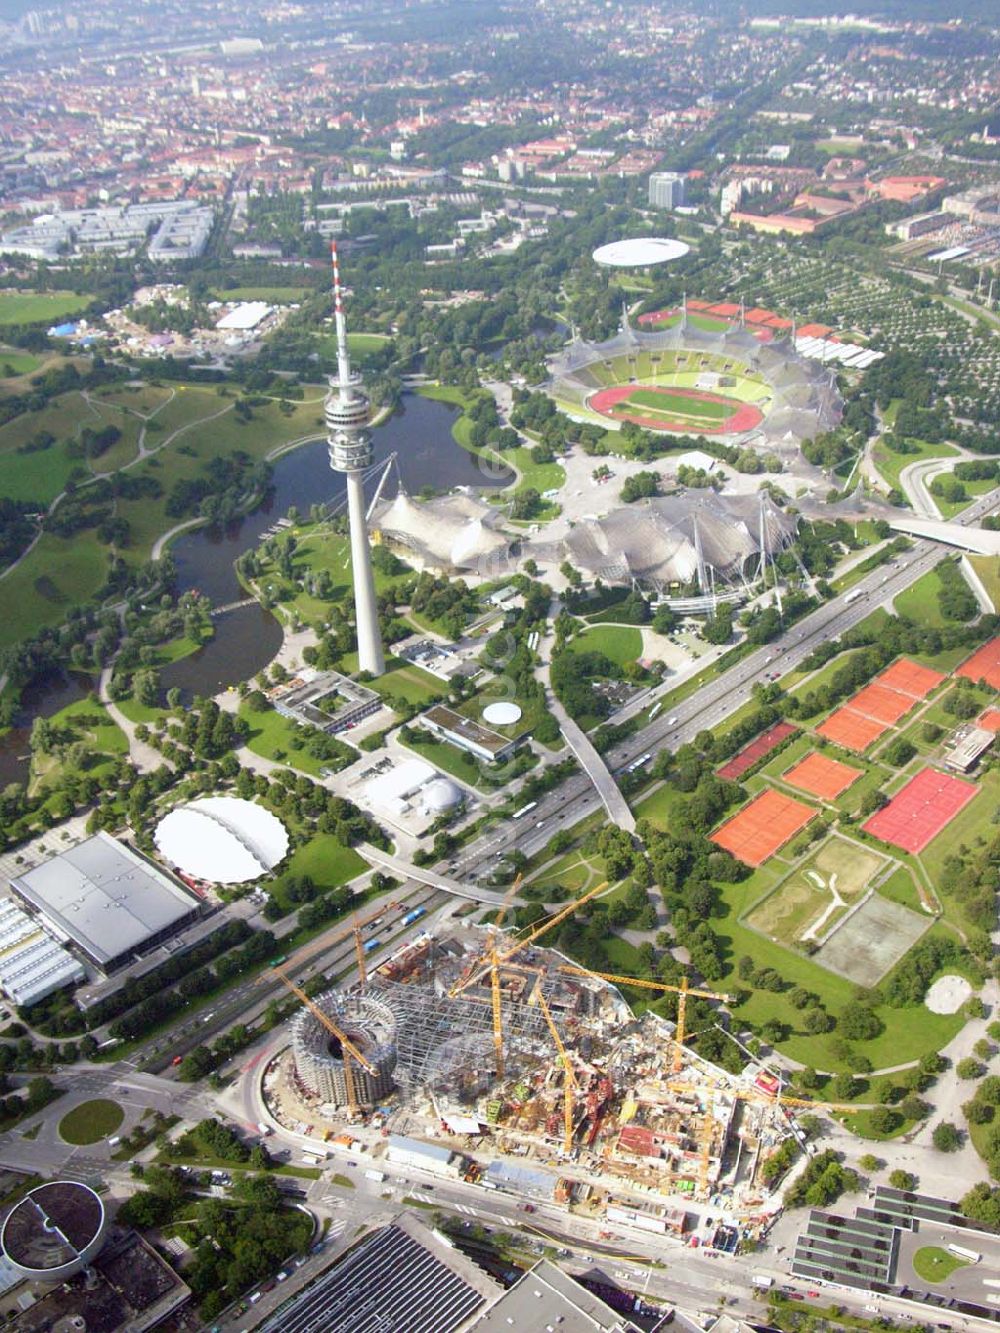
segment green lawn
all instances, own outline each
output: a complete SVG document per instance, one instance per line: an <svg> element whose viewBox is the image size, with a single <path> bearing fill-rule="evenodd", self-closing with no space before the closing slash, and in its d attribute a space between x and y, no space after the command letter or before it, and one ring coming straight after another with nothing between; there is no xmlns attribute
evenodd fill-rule
<svg viewBox="0 0 1000 1333"><path fill-rule="evenodd" d="M969 555L969 559L973 568L978 575L995 608L1000 610L1000 559L994 556L985 556Z"/></svg>
<svg viewBox="0 0 1000 1333"><path fill-rule="evenodd" d="M482 782L480 762L471 755L445 742L431 738L430 733L426 733L427 739L420 738L402 743L428 763L456 778L467 785L476 788L481 788L487 785Z"/></svg>
<svg viewBox="0 0 1000 1333"><path fill-rule="evenodd" d="M5 291L0 293L0 325L27 324L46 321L53 325L87 308L94 298L89 295L81 295L66 291L39 293L28 293Z"/></svg>
<svg viewBox="0 0 1000 1333"><path fill-rule="evenodd" d="M966 1261L937 1246L925 1246L918 1249L913 1255L912 1266L918 1277L931 1283L942 1283L955 1271L968 1265Z"/></svg>
<svg viewBox="0 0 1000 1333"><path fill-rule="evenodd" d="M36 633L39 629L60 623L73 607L93 598L105 581L108 567L108 549L97 542L92 532L65 538L44 534L29 556L0 583L0 594L5 610L0 626L0 649Z"/></svg>
<svg viewBox="0 0 1000 1333"><path fill-rule="evenodd" d="M367 683L384 697L395 697L404 699L413 704L423 706L448 694L445 683L416 665L399 658L390 658L387 664L389 669L380 677Z"/></svg>
<svg viewBox="0 0 1000 1333"><path fill-rule="evenodd" d="M37 370L42 364L42 360L37 356L31 353L4 348L0 348L0 377L8 378L30 374Z"/></svg>
<svg viewBox="0 0 1000 1333"><path fill-rule="evenodd" d="M312 776L319 777L324 768L337 768L345 765L336 758L318 759L304 747L313 729L301 726L272 709L261 712L252 711L245 703L240 706L240 716L248 723L250 730L246 744L249 749L264 758L292 767Z"/></svg>
<svg viewBox="0 0 1000 1333"><path fill-rule="evenodd" d="M893 605L896 612L920 625L932 628L942 628L951 623L942 616L938 602L938 594L941 589L941 580L936 569L932 569L898 595L894 600Z"/></svg>
<svg viewBox="0 0 1000 1333"><path fill-rule="evenodd" d="M319 430L323 418L318 404L296 404L290 416L283 415L275 402L253 409L253 419L242 425L231 409L235 397L222 397L215 388L179 384L176 395L156 415L163 429L146 442L153 447L180 427L182 432L156 455L131 470L130 476L153 476L164 490L160 497L117 501L117 514L129 523L130 541L121 554L131 564L145 560L155 539L178 521L166 513L167 498L176 480L195 478L210 460L242 450L259 459L275 446ZM62 620L70 607L92 598L105 580L108 550L99 544L94 529L84 529L68 541L46 535L1 587L8 613L0 629L0 648ZM0 494L46 502L62 488L74 463L65 456L64 447L82 424L102 425L112 418L133 441L140 425L138 418L108 407L96 412L86 408L79 394L64 395L40 413L22 415L0 429ZM18 456L16 446L43 428L56 436L57 444L41 452ZM134 442L117 447L134 455Z"/></svg>
<svg viewBox="0 0 1000 1333"><path fill-rule="evenodd" d="M517 489L534 489L543 494L548 491L559 490L565 485L566 477L564 468L557 462L541 464L533 462L530 448L519 447L505 453L504 458L510 460L517 468L520 474L520 480L517 484Z"/></svg>
<svg viewBox="0 0 1000 1333"><path fill-rule="evenodd" d="M105 706L96 700L80 699L51 716L50 722L55 732L60 750L79 742L84 743L92 757L85 765L85 770L98 778L110 772L115 759L128 752L128 742L124 733L108 714ZM59 753L47 754L35 754L32 759L31 791L35 793L45 788L61 775L64 765Z"/></svg>
<svg viewBox="0 0 1000 1333"><path fill-rule="evenodd" d="M956 450L951 446L941 443L934 444L912 438L907 442L914 447L914 451L904 454L898 454L887 448L881 440L873 446L873 459L878 470L890 488L901 489L899 480L901 471L910 464L935 458L946 458L955 456Z"/></svg>
<svg viewBox="0 0 1000 1333"><path fill-rule="evenodd" d="M309 876L322 891L341 886L366 871L369 866L357 852L341 843L334 835L326 833L311 834L308 841L293 851L279 874L265 884L266 890L284 906L291 906L285 895L285 887L289 877Z"/></svg>
<svg viewBox="0 0 1000 1333"><path fill-rule="evenodd" d="M642 652L642 635L638 628L626 626L600 625L588 629L573 638L567 645L570 651L579 652L587 652L594 651L602 653L611 660L621 666L636 661Z"/></svg>
<svg viewBox="0 0 1000 1333"><path fill-rule="evenodd" d="M275 305L301 302L316 291L312 288L292 286L247 286L219 290L216 295L221 302L241 302L262 301Z"/></svg>
<svg viewBox="0 0 1000 1333"><path fill-rule="evenodd" d="M65 1142L75 1145L90 1145L115 1134L124 1120L124 1109L117 1102L106 1099L94 1099L82 1103L70 1111L60 1120L58 1128L59 1135Z"/></svg>
<svg viewBox="0 0 1000 1333"><path fill-rule="evenodd" d="M813 1037L801 1030L802 1015L787 998L792 987L801 986L817 994L828 1011L836 1016L857 990L852 982L824 969L803 954L786 949L743 925L738 918L775 886L784 869L772 863L757 869L743 884L717 886L726 911L723 919L711 923L728 949L729 970L719 984L719 990L747 990L735 968L741 955L750 955L758 969L772 967L790 984L786 991L752 990L746 1002L734 1010L738 1018L757 1027L774 1018L790 1026L793 1035L779 1045L782 1053L816 1068L839 1071L850 1066L829 1050L837 1031ZM854 1049L868 1057L876 1069L916 1060L927 1051L938 1050L955 1036L966 1021L962 1015L934 1015L922 1004L900 1010L881 1004L875 1010L885 1029L872 1041L855 1043ZM930 929L945 930L941 925Z"/></svg>

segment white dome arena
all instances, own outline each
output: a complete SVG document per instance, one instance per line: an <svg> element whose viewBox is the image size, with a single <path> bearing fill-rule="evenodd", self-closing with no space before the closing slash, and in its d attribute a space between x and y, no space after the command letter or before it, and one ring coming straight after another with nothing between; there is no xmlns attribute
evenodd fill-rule
<svg viewBox="0 0 1000 1333"><path fill-rule="evenodd" d="M464 798L463 792L456 783L445 777L439 777L426 784L421 793L424 808L427 812L440 814L452 809L461 803Z"/></svg>
<svg viewBox="0 0 1000 1333"><path fill-rule="evenodd" d="M629 238L604 245L595 250L592 255L594 262L604 267L623 268L645 267L679 259L689 252L690 247L683 242L670 238Z"/></svg>
<svg viewBox="0 0 1000 1333"><path fill-rule="evenodd" d="M287 855L289 840L284 825L274 814L254 802L227 796L216 796L197 800L172 811L161 820L154 835L155 846L165 861L195 879L222 884L235 884L257 879L278 864Z"/></svg>

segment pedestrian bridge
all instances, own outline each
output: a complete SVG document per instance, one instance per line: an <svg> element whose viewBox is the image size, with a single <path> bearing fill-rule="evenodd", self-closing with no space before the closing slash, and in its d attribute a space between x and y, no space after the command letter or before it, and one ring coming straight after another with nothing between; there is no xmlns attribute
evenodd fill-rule
<svg viewBox="0 0 1000 1333"><path fill-rule="evenodd" d="M1000 531L993 531L946 521L926 519L900 515L888 519L891 530L910 536L927 539L973 554L1000 556Z"/></svg>

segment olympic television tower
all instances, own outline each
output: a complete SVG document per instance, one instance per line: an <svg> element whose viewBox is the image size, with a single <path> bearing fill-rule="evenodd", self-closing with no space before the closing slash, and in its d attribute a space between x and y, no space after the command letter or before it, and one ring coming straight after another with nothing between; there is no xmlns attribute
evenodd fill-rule
<svg viewBox="0 0 1000 1333"><path fill-rule="evenodd" d="M338 369L337 378L331 378L325 406L330 464L333 470L346 475L359 662L359 669L380 677L386 671L378 619L363 487L363 473L372 463L373 452L369 425L370 405L359 373L352 371L350 364L336 244L331 244L334 282Z"/></svg>

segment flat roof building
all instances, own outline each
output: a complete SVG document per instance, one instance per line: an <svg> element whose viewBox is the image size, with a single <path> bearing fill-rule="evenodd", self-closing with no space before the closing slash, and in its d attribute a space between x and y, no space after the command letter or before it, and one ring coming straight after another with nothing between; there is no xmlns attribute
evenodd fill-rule
<svg viewBox="0 0 1000 1333"><path fill-rule="evenodd" d="M458 1176L458 1163L454 1160L456 1155L447 1147L426 1143L403 1135L390 1135L388 1140L387 1161L453 1176Z"/></svg>
<svg viewBox="0 0 1000 1333"><path fill-rule="evenodd" d="M0 987L13 1003L19 1006L31 1006L55 991L86 980L86 972L81 963L43 928L39 921L10 901L0 899Z"/></svg>
<svg viewBox="0 0 1000 1333"><path fill-rule="evenodd" d="M971 770L986 751L990 749L995 739L995 733L983 727L973 726L960 735L956 743L944 760L945 767L963 773Z"/></svg>
<svg viewBox="0 0 1000 1333"><path fill-rule="evenodd" d="M60 939L74 944L96 967L105 972L115 971L137 954L154 947L196 918L201 906L182 887L132 849L103 831L11 880L12 890L23 903L39 914L45 925Z"/></svg>
<svg viewBox="0 0 1000 1333"><path fill-rule="evenodd" d="M477 722L444 705L437 705L423 714L420 720L429 729L446 741L487 762L503 762L513 754L523 740L523 736L508 737Z"/></svg>
<svg viewBox="0 0 1000 1333"><path fill-rule="evenodd" d="M467 1321L487 1302L499 1295L499 1286L453 1245L409 1215L401 1215L391 1224L370 1233L263 1323L260 1333L356 1333L360 1330L404 1330L408 1333L454 1333L469 1326Z"/></svg>
<svg viewBox="0 0 1000 1333"><path fill-rule="evenodd" d="M613 1310L602 1300L548 1260L541 1260L495 1301L469 1326L469 1333L510 1333L510 1329L538 1331L549 1329L565 1329L577 1333L636 1333L636 1326Z"/></svg>

